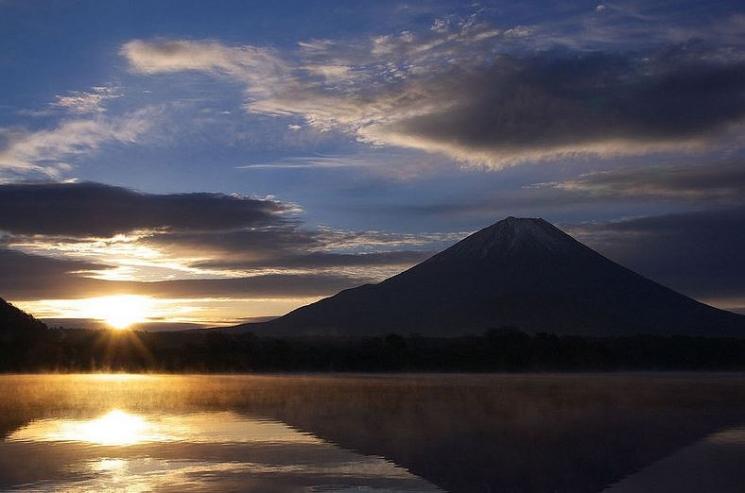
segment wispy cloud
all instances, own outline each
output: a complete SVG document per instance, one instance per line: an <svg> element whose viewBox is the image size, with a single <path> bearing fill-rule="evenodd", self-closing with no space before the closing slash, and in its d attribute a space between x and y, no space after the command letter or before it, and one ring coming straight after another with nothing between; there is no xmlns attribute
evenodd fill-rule
<svg viewBox="0 0 745 493"><path fill-rule="evenodd" d="M451 163L444 159L434 156L423 155L419 153L405 150L393 151L389 149L380 150L369 152L359 152L355 154L337 155L294 156L270 162L249 163L235 167L244 171L278 170L319 170L352 169L363 172L368 175L383 178L388 181L401 182L419 178L439 172L446 167L451 167Z"/></svg>
<svg viewBox="0 0 745 493"><path fill-rule="evenodd" d="M74 91L62 96L57 96L55 101L50 105L55 108L60 108L76 114L103 113L105 110L105 105L107 101L121 97L121 93L116 88L105 86L94 87L89 91Z"/></svg>
<svg viewBox="0 0 745 493"><path fill-rule="evenodd" d="M134 143L151 128L158 111L152 108L147 108L114 118L96 117L88 119L64 120L56 128L32 131L5 129L0 133L4 138L0 147L0 172L23 173L36 173L51 177L59 177L72 166L68 161L72 157L94 153L104 144L109 142L126 143Z"/></svg>
<svg viewBox="0 0 745 493"><path fill-rule="evenodd" d="M262 163L251 163L238 166L235 168L248 170L257 169L326 169L343 168L366 167L372 165L371 161L357 156L319 156L297 157L292 157L284 158L278 161Z"/></svg>
<svg viewBox="0 0 745 493"><path fill-rule="evenodd" d="M587 173L573 179L556 182L541 183L531 187L539 189L551 188L574 194L586 195L599 198L671 200L728 203L741 203L745 198L745 163L738 161L728 161L704 165L686 166L668 166L663 165L616 169L608 171Z"/></svg>
<svg viewBox="0 0 745 493"><path fill-rule="evenodd" d="M128 61L133 71L145 74L152 74L185 71L202 71L230 77L245 83L249 97L261 98L268 97L276 84L284 84L289 77L290 67L270 49L248 46L229 47L215 41L161 40L152 41L132 40L122 46L121 53Z"/></svg>

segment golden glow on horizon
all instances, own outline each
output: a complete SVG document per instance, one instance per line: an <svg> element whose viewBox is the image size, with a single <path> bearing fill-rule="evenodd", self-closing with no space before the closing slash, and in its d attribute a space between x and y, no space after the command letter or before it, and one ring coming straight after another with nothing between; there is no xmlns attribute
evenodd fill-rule
<svg viewBox="0 0 745 493"><path fill-rule="evenodd" d="M50 326L62 325L68 328L97 327L101 325L112 327L107 320L122 321L126 316L113 316L127 300L135 300L135 304L144 308L141 320L133 322L133 324L145 322L152 323L171 324L190 323L210 326L231 325L240 323L247 317L279 316L304 305L317 301L321 297L273 298L163 298L144 295L113 295L76 299L9 300L16 306L32 314L38 318L45 319ZM90 324L85 321L96 320L100 323ZM63 319L71 319L67 324Z"/></svg>
<svg viewBox="0 0 745 493"><path fill-rule="evenodd" d="M145 322L151 314L152 308L152 302L148 297L132 295L123 295L119 296L112 296L97 298L92 298L87 300L91 307L90 310L94 318L103 320L107 325L116 330L122 330L128 328L134 324Z"/></svg>

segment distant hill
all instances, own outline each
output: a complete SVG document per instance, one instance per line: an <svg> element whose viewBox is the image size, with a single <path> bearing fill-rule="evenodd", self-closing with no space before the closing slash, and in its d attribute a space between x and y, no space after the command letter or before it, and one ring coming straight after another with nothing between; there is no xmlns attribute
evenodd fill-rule
<svg viewBox="0 0 745 493"><path fill-rule="evenodd" d="M32 316L17 308L11 304L0 298L0 332L20 330L41 330L46 329L46 325L36 319Z"/></svg>
<svg viewBox="0 0 745 493"><path fill-rule="evenodd" d="M509 326L532 332L547 332L593 336L615 336L639 334L676 335L745 336L745 317L711 307L669 289L609 260L542 219L509 217L475 233L427 260L378 284L356 287L295 310L284 316L267 322L241 325L227 330L277 336L326 335L363 336L391 333L409 334L416 333L426 336L454 336Z"/></svg>

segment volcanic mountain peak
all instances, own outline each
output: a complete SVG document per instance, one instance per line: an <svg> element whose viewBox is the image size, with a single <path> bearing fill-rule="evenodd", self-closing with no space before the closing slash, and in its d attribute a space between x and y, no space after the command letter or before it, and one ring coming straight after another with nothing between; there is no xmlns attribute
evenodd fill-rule
<svg viewBox="0 0 745 493"><path fill-rule="evenodd" d="M431 261L451 260L456 258L477 260L498 256L509 256L539 251L551 254L564 254L583 246L571 237L541 218L522 218L508 217L469 236L450 248L433 257Z"/></svg>
<svg viewBox="0 0 745 493"><path fill-rule="evenodd" d="M738 335L745 333L745 318L707 306L645 278L609 260L542 219L508 217L471 235L429 259L380 283L346 290L268 322L241 326L236 329L284 335L374 335L394 332L444 336L478 333L491 327L512 326L529 331L598 336L639 334Z"/></svg>

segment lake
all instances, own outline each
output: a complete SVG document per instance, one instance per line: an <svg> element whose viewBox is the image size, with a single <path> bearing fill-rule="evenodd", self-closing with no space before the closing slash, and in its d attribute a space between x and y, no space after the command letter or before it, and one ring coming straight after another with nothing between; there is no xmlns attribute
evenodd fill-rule
<svg viewBox="0 0 745 493"><path fill-rule="evenodd" d="M365 375L180 376L172 375L0 375L0 491L100 491L383 492L743 492L745 487L745 376L740 374L647 374Z"/></svg>

